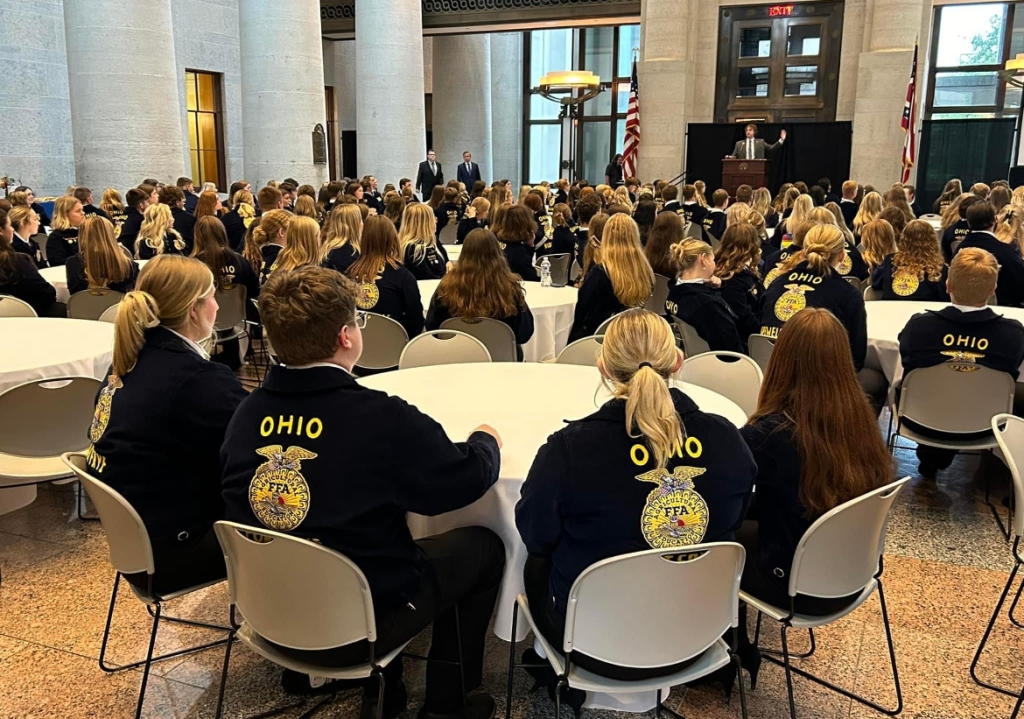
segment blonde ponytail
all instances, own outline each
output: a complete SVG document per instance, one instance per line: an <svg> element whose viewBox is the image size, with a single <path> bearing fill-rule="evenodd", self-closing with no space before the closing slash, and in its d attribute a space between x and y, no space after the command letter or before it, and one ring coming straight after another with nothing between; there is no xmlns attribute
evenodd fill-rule
<svg viewBox="0 0 1024 719"><path fill-rule="evenodd" d="M714 249L708 244L700 240L693 238L688 238L675 243L669 248L669 252L672 262L678 269L680 274L692 268L696 263L700 256L709 255L714 256Z"/></svg>
<svg viewBox="0 0 1024 719"><path fill-rule="evenodd" d="M625 399L626 429L630 437L643 437L658 468L665 468L671 456L679 451L685 436L685 431L673 401L667 382L675 368L679 355L669 325L654 313L643 309L632 309L621 314L608 326L601 349L600 358L607 384L616 398Z"/></svg>
<svg viewBox="0 0 1024 719"><path fill-rule="evenodd" d="M113 373L120 377L127 375L135 366L139 353L144 345L145 331L160 325L159 307L155 299L144 291L131 291L121 300L115 322L115 333L113 355Z"/></svg>

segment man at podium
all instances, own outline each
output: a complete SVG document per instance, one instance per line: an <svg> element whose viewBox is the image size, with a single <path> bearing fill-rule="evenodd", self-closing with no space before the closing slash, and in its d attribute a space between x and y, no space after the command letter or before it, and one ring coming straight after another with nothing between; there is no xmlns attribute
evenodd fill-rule
<svg viewBox="0 0 1024 719"><path fill-rule="evenodd" d="M764 139L757 138L757 125L750 123L745 126L745 139L737 141L733 153L726 156L737 159L766 159L766 151L774 151L782 145L786 138L787 134L785 129L781 130L779 140L773 144L767 144Z"/></svg>

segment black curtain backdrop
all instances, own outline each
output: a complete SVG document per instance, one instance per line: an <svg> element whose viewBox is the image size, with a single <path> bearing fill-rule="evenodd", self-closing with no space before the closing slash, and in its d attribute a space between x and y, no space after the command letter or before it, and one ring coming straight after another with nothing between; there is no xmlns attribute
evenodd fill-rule
<svg viewBox="0 0 1024 719"><path fill-rule="evenodd" d="M774 195L783 183L803 180L809 186L816 184L820 177L830 178L833 188L839 188L844 180L849 179L852 133L852 122L801 123L758 124L758 136L769 143L778 141L780 130L785 129L788 135L781 148L769 155L769 189ZM686 181L704 180L708 195L721 186L722 159L733 150L736 142L744 138L744 124L689 123L687 132Z"/></svg>
<svg viewBox="0 0 1024 719"><path fill-rule="evenodd" d="M1016 118L996 119L933 120L923 122L920 137L916 186L920 205L928 212L950 178L960 178L965 190L977 182L989 183L997 179L1006 179L1009 171Z"/></svg>

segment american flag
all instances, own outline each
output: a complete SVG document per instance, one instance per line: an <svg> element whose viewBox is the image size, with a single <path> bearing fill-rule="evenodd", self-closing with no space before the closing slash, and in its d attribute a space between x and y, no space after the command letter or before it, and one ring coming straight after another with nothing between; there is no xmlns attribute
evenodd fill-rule
<svg viewBox="0 0 1024 719"><path fill-rule="evenodd" d="M640 143L640 124L637 71L636 61L634 58L632 70L628 109L626 119L622 167L623 171L623 178L636 177L638 148Z"/></svg>
<svg viewBox="0 0 1024 719"><path fill-rule="evenodd" d="M905 139L902 154L902 175L901 182L908 183L910 176L910 171L913 166L916 152L916 81L918 50L918 46L915 41L915 47L912 66L901 123L901 127L905 133Z"/></svg>

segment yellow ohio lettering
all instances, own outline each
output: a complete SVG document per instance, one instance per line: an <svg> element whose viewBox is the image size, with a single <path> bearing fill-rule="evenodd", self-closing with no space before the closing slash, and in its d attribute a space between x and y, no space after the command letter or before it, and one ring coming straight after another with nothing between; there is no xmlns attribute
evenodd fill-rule
<svg viewBox="0 0 1024 719"><path fill-rule="evenodd" d="M798 282L809 283L815 285L819 284L823 281L822 277L808 273L801 273L793 272L788 277L789 282Z"/></svg>
<svg viewBox="0 0 1024 719"><path fill-rule="evenodd" d="M687 457L695 459L701 457L703 451L702 444L698 438L690 436L683 442L682 446L677 444L671 456L680 459L684 458L684 452ZM650 454L648 450L644 445L637 443L632 446L630 450L631 459L636 466L645 466L648 462L650 458Z"/></svg>
<svg viewBox="0 0 1024 719"><path fill-rule="evenodd" d="M943 345L949 347L961 347L971 349L977 349L983 351L987 350L990 342L985 338L978 338L970 336L947 334L943 337Z"/></svg>
<svg viewBox="0 0 1024 719"><path fill-rule="evenodd" d="M262 437L267 437L273 434L282 434L299 436L304 435L310 439L317 439L323 431L322 421L317 416L307 420L301 415L297 417L293 415L279 415L276 419L271 416L264 417L260 424L260 433Z"/></svg>

